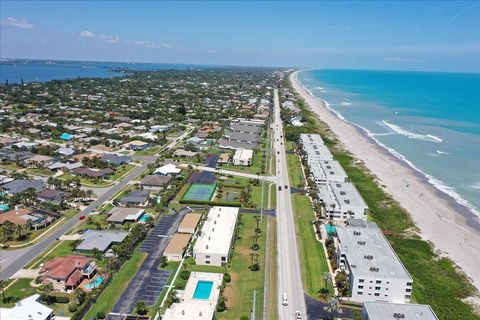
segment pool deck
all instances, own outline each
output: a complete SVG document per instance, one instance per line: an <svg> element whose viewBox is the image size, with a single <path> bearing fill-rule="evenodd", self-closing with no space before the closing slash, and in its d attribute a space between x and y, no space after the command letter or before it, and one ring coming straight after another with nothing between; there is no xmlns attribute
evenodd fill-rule
<svg viewBox="0 0 480 320"><path fill-rule="evenodd" d="M166 311L163 318L165 320L183 320L212 319L214 314L220 291L220 287L222 284L223 278L223 274L218 273L196 272L192 272L186 285L182 298L179 303L174 303ZM197 299L193 298L198 281L212 281L213 283L209 299Z"/></svg>

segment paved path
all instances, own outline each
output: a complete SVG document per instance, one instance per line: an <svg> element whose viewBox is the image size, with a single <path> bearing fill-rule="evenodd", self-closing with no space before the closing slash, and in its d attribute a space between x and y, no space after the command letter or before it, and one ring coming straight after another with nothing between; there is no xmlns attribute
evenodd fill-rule
<svg viewBox="0 0 480 320"><path fill-rule="evenodd" d="M79 217L82 215L87 215L101 205L116 193L120 191L129 181L138 177L147 168L148 162L145 162L142 166L138 167L125 176L123 180L113 186L107 191L100 196L83 210L66 222L56 230L37 244L29 247L16 250L0 250L0 254L1 258L0 263L0 279L8 279L46 249L66 232L74 227L79 221Z"/></svg>
<svg viewBox="0 0 480 320"><path fill-rule="evenodd" d="M278 314L280 320L287 319L295 319L295 311L300 311L304 319L306 316L306 308L302 283L295 227L293 215L292 201L290 191L288 187L290 186L285 148L283 128L280 115L280 108L277 88L275 89L274 96L274 148L277 152L276 156L277 162L277 203L276 207L277 217L277 226L278 274ZM282 294L286 294L289 304L285 307L282 303Z"/></svg>

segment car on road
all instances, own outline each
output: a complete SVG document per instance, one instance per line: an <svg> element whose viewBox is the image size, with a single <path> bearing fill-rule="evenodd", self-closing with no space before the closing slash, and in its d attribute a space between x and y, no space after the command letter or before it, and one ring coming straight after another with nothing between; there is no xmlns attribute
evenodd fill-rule
<svg viewBox="0 0 480 320"><path fill-rule="evenodd" d="M285 293L283 293L282 298L282 304L283 306L287 306L288 304L287 294Z"/></svg>
<svg viewBox="0 0 480 320"><path fill-rule="evenodd" d="M278 186L278 191L281 191L282 189L282 187L280 186Z"/></svg>
<svg viewBox="0 0 480 320"><path fill-rule="evenodd" d="M84 220L86 217L83 215L82 214L79 218L79 220Z"/></svg>
<svg viewBox="0 0 480 320"><path fill-rule="evenodd" d="M288 189L288 185L285 185L284 188L287 189Z"/></svg>
<svg viewBox="0 0 480 320"><path fill-rule="evenodd" d="M300 311L296 311L295 314L295 319L297 320L301 320L302 319L301 314L301 312Z"/></svg>
<svg viewBox="0 0 480 320"><path fill-rule="evenodd" d="M280 154L279 150L278 152L277 150L277 154Z"/></svg>

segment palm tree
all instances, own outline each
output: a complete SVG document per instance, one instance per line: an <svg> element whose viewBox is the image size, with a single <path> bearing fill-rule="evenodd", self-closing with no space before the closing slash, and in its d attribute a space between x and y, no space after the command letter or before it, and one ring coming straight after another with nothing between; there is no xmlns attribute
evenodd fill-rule
<svg viewBox="0 0 480 320"><path fill-rule="evenodd" d="M8 283L6 280L0 280L0 290L2 293L2 302L5 303L5 293L4 291Z"/></svg>
<svg viewBox="0 0 480 320"><path fill-rule="evenodd" d="M330 319L333 320L333 313L339 310L339 305L338 301L336 297L334 297L330 299L328 303L327 309L330 313Z"/></svg>

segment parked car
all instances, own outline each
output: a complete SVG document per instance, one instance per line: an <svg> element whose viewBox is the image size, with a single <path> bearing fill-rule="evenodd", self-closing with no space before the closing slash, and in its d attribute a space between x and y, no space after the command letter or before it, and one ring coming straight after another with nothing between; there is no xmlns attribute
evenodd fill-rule
<svg viewBox="0 0 480 320"><path fill-rule="evenodd" d="M302 319L301 314L301 312L299 311L297 311L295 312L296 320L301 320Z"/></svg>

